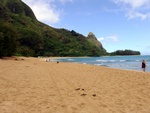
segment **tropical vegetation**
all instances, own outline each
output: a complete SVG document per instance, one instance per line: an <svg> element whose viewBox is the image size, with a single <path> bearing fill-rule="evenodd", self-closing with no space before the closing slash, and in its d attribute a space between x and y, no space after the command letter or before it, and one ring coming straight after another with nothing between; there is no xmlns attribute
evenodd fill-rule
<svg viewBox="0 0 150 113"><path fill-rule="evenodd" d="M98 41L94 35L94 34L90 33L87 37L73 30L68 30L63 28L57 29L53 27L47 25L43 23L38 21L30 7L28 6L20 0L1 0L0 3L0 57L7 56L17 55L26 56L97 56L108 55L107 51L103 48L102 44ZM117 53L112 53L115 54Z"/></svg>

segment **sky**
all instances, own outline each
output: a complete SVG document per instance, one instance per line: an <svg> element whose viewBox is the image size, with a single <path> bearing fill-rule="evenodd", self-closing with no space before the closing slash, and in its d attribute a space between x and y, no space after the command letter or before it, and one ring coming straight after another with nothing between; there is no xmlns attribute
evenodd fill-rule
<svg viewBox="0 0 150 113"><path fill-rule="evenodd" d="M142 55L150 55L150 0L21 0L25 3L32 9L37 19L42 22L46 24L55 28L64 28L68 30L73 30L85 36L88 36L89 32L92 32L96 37L102 44L105 49L109 52L113 52L117 50L123 50L128 49L136 51L140 51Z"/></svg>

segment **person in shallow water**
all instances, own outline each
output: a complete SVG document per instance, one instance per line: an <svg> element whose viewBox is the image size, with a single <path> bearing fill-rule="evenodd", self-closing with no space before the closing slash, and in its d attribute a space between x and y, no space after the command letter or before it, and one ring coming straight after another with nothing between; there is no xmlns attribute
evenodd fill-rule
<svg viewBox="0 0 150 113"><path fill-rule="evenodd" d="M146 64L145 60L143 60L142 63L142 68L145 73Z"/></svg>

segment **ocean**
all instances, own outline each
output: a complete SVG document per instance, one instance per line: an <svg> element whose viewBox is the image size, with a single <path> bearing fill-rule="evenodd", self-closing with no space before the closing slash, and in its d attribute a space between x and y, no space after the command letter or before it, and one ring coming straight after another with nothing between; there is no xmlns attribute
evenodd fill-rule
<svg viewBox="0 0 150 113"><path fill-rule="evenodd" d="M135 70L142 71L141 66L142 61L145 60L146 62L146 71L149 72L150 72L150 55L140 55L138 56L110 56L94 57L77 57L65 58L61 58L55 59L55 61L58 60L56 61L63 62L71 62L85 64L89 64L99 66L104 66L112 68L126 69L131 70Z"/></svg>

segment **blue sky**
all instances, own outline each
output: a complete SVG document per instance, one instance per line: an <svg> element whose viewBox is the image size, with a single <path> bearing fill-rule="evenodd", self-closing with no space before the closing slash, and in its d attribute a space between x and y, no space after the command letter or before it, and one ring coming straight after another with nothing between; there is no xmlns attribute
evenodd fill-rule
<svg viewBox="0 0 150 113"><path fill-rule="evenodd" d="M138 51L140 51L142 55L150 55L150 0L21 0L31 7L37 18L40 21L56 28L64 28L70 30L74 30L79 33L85 35L83 36L87 36L89 32L93 32L97 38L103 45L103 46L107 51L108 52L113 52L117 50L123 50L128 49Z"/></svg>

